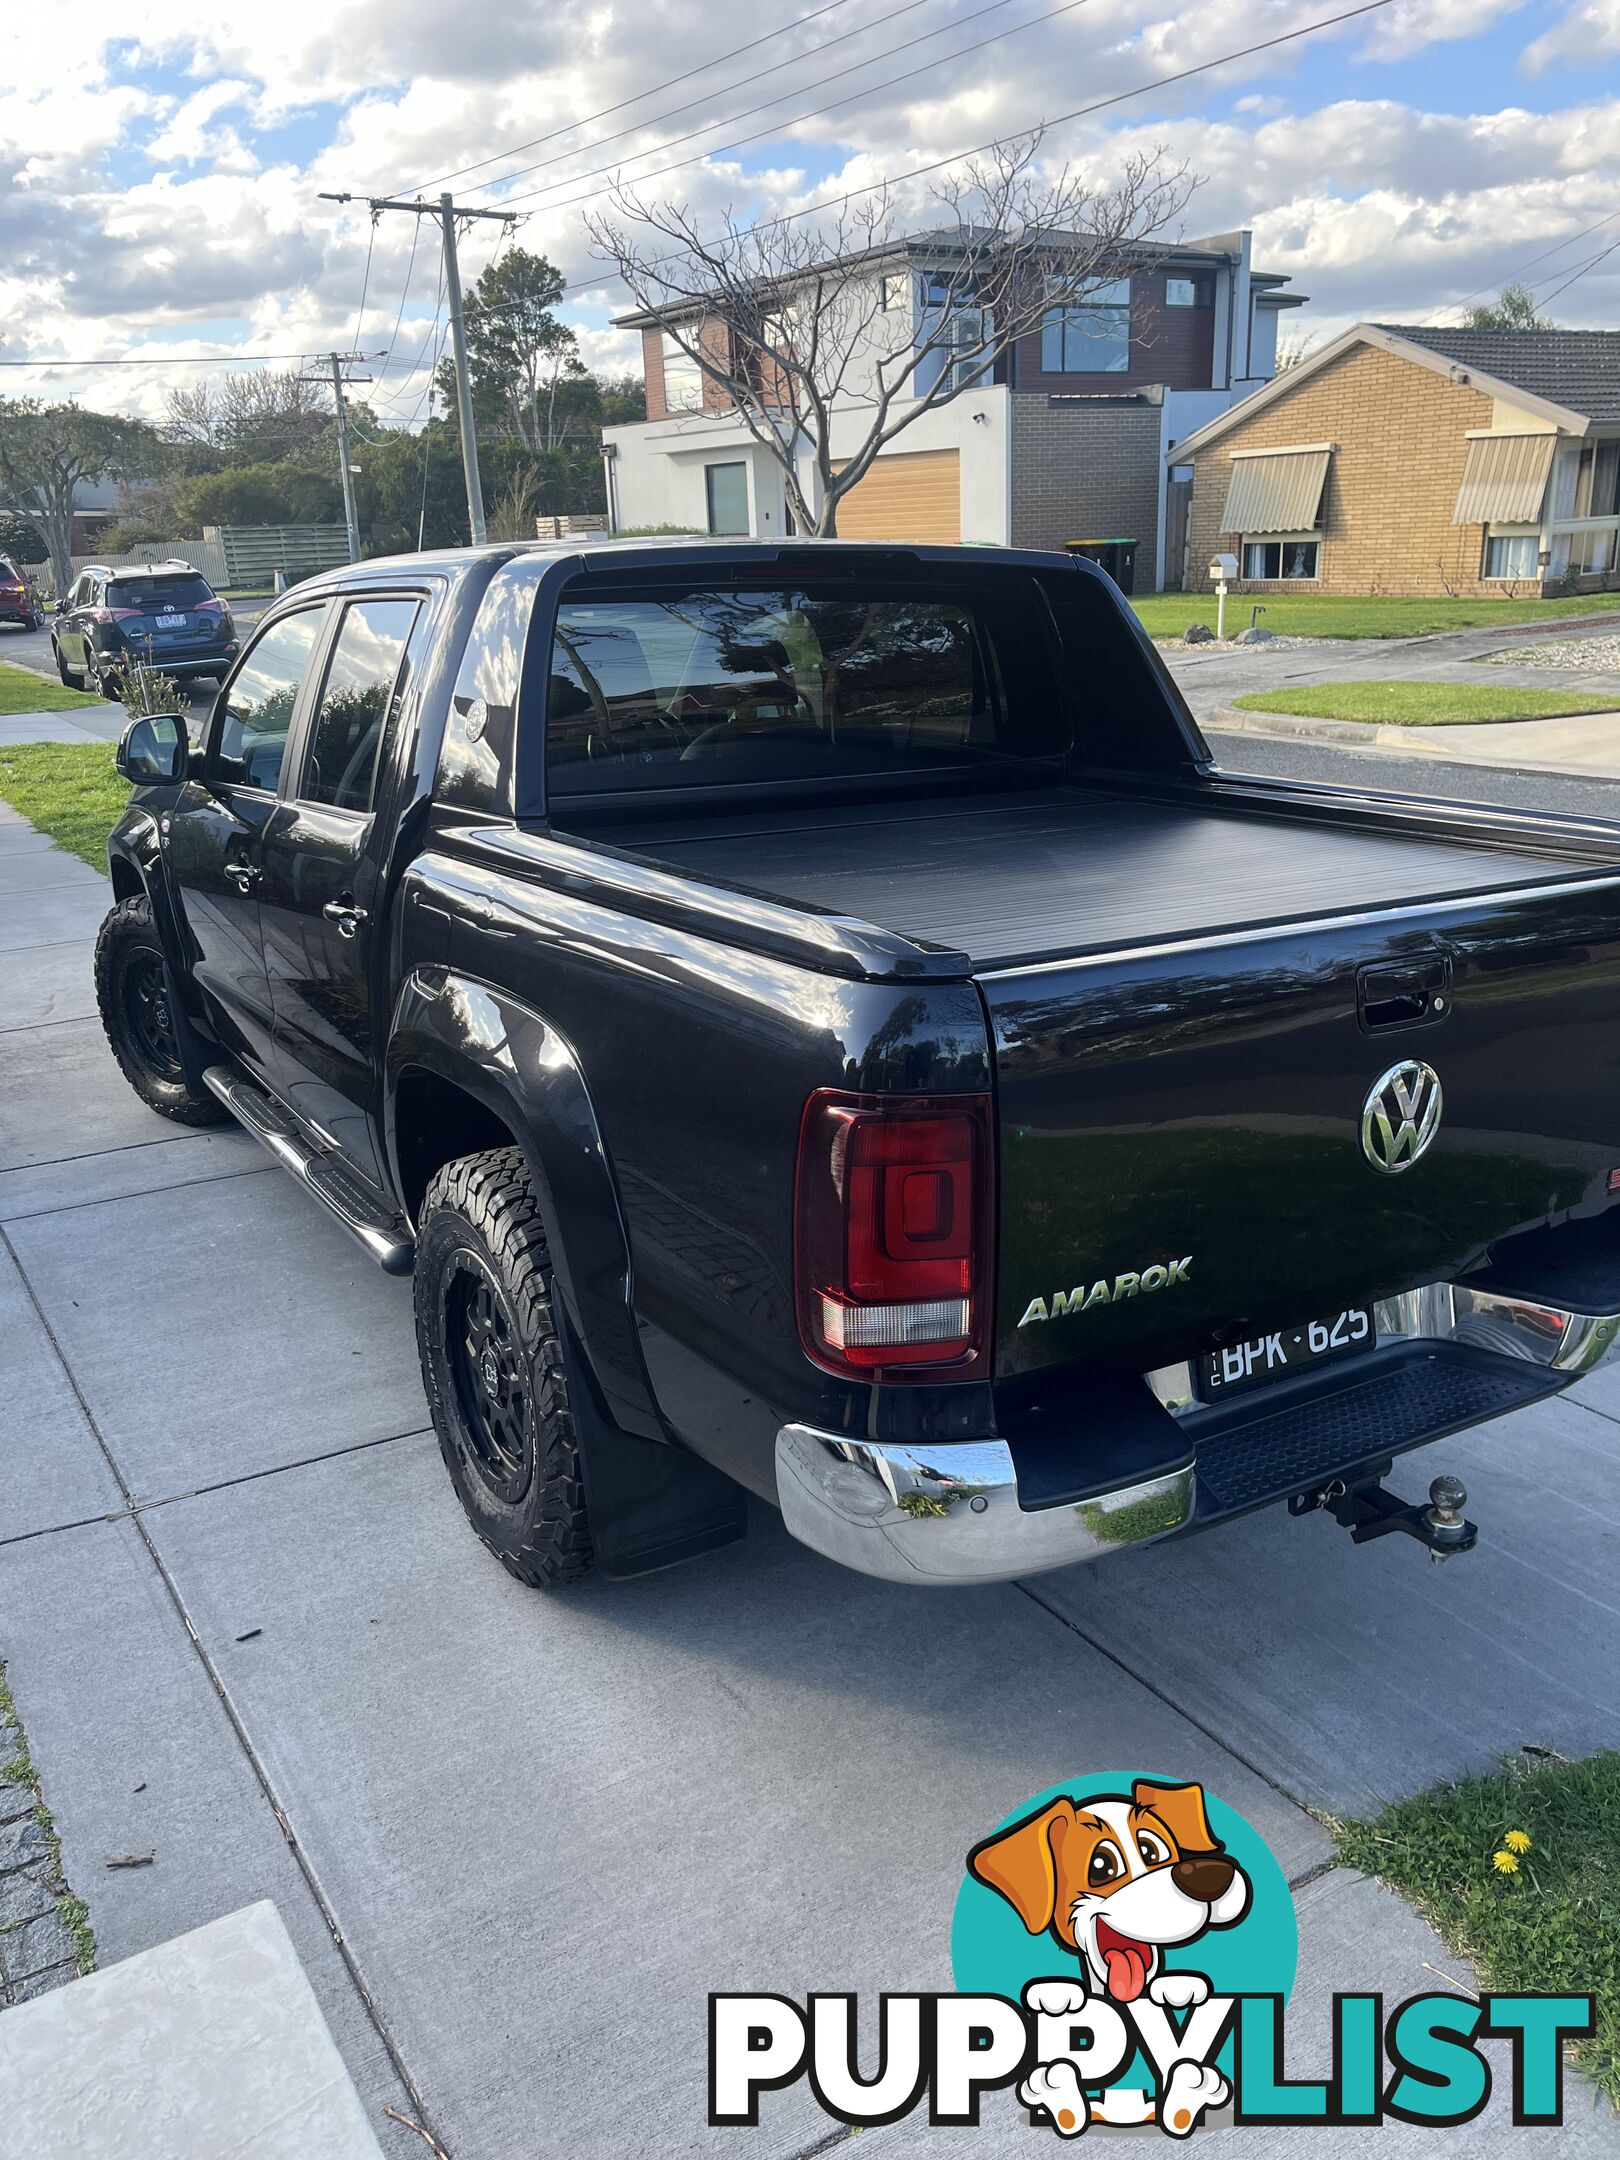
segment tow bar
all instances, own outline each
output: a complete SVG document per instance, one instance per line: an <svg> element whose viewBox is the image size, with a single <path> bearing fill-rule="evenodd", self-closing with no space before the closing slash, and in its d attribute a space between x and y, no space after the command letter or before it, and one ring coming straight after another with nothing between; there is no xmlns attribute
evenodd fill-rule
<svg viewBox="0 0 1620 2160"><path fill-rule="evenodd" d="M1391 1465L1387 1463L1351 1485L1338 1478L1288 1498L1289 1513L1298 1517L1324 1509L1361 1544L1393 1532L1409 1535L1425 1546L1434 1562L1474 1548L1478 1537L1477 1526L1461 1515L1467 1499L1465 1486L1455 1477L1441 1474L1431 1482L1428 1505L1406 1503L1382 1485L1381 1476Z"/></svg>

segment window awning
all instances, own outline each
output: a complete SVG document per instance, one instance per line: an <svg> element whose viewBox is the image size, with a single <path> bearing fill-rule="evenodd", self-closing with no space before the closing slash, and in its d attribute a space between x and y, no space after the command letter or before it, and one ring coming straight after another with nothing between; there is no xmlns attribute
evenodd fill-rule
<svg viewBox="0 0 1620 2160"><path fill-rule="evenodd" d="M1220 532L1261 536L1312 532L1316 527L1332 449L1322 446L1305 449L1235 456Z"/></svg>
<svg viewBox="0 0 1620 2160"><path fill-rule="evenodd" d="M1535 524L1539 519L1557 437L1552 431L1533 434L1474 437L1469 441L1467 461L1452 517L1453 525L1500 524Z"/></svg>

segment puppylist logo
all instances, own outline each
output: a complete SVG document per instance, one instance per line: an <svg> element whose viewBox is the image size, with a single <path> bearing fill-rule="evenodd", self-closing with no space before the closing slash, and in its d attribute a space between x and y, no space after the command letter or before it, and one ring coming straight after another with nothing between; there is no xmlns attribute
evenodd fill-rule
<svg viewBox="0 0 1620 2160"><path fill-rule="evenodd" d="M1492 2100L1492 2066L1478 2044L1494 2037L1511 2043L1511 2120L1521 2128L1562 2123L1563 2044L1594 2029L1591 1996L1418 1994L1390 2008L1376 1992L1333 1995L1329 2078L1287 2077L1284 2021L1298 1957L1297 1919L1285 1875L1258 1833L1232 1808L1195 1782L1106 1772L1053 1787L1014 1812L967 1854L951 1928L954 1993L886 1994L879 2000L877 2069L864 2075L857 2044L857 2001L851 1994L812 1994L803 2005L778 1994L710 1995L710 2124L757 2126L761 2095L805 2079L827 2113L855 2127L891 2123L925 2107L931 2124L977 2125L982 2096L1012 2087L1032 2127L1071 2141L1094 2124L1158 2130L1179 2141L1226 2108L1234 2125L1454 2127L1475 2120Z"/></svg>

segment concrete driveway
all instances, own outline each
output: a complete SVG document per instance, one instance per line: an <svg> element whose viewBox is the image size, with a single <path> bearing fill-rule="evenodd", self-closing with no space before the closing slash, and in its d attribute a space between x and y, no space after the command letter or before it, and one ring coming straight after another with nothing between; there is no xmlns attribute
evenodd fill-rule
<svg viewBox="0 0 1620 2160"><path fill-rule="evenodd" d="M1291 2019L1292 2075L1326 2066L1333 1989L1420 1993L1459 1968L1392 1895L1336 1866L1318 1812L1363 1809L1531 1742L1577 1753L1619 1739L1620 1377L1408 1465L1408 1487L1446 1465L1467 1476L1482 1549L1441 1569L1400 1539L1357 1552L1331 1523L1268 1513L1211 1538L978 1594L908 1593L842 1573L791 1542L765 1509L745 1545L668 1575L543 1599L509 1580L472 1538L440 1467L416 1375L408 1285L389 1280L241 1133L185 1133L148 1113L116 1074L92 1008L89 944L107 889L0 805L0 1653L105 1964L265 1897L277 1904L389 2153L425 2149L380 2116L390 2102L430 2124L454 2160L664 2160L719 2151L805 2157L851 2143L801 2085L767 2098L758 2132L714 2131L705 2122L707 1992L948 1988L949 1914L968 1846L1047 1783L1109 1767L1206 1781L1257 1825L1295 1884L1305 1955ZM1458 2153L1459 2143L1391 2124L1378 2132L1212 2131L1242 2155ZM973 2134L907 2123L859 2136L875 2156L1044 2151L1006 2095ZM1558 2151L1620 2151L1620 2128L1575 2091ZM1546 2150L1496 2104L1465 2135L1469 2154ZM110 1871L109 1856L145 1851L151 1866Z"/></svg>
<svg viewBox="0 0 1620 2160"><path fill-rule="evenodd" d="M1556 620L1530 626L1523 623L1410 638L1320 640L1292 645L1213 650L1166 643L1159 648L1195 716L1202 722L1240 696L1259 691L1354 680L1452 681L1482 687L1513 686L1591 696L1595 707L1614 702L1618 675L1609 671L1527 668L1493 660L1493 656L1561 639L1620 632L1620 613L1602 615L1595 610L1590 618ZM1246 620L1246 606L1229 623Z"/></svg>

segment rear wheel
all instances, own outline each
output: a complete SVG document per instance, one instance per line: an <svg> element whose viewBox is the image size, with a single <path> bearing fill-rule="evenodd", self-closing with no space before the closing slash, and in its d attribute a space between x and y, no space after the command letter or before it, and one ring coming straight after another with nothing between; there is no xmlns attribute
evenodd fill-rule
<svg viewBox="0 0 1620 2160"><path fill-rule="evenodd" d="M120 689L113 677L118 663L113 663L111 669L104 665L100 658L87 651L85 688L109 701L117 701L120 696Z"/></svg>
<svg viewBox="0 0 1620 2160"><path fill-rule="evenodd" d="M194 1093L186 1080L169 993L162 946L145 897L121 901L105 918L96 941L95 984L101 1019L115 1060L132 1087L150 1107L174 1121L197 1127L224 1123L229 1114L210 1092Z"/></svg>
<svg viewBox="0 0 1620 2160"><path fill-rule="evenodd" d="M520 1150L508 1147L457 1160L434 1176L423 1204L414 1275L416 1328L424 1382L441 1451L463 1507L479 1537L508 1571L533 1588L558 1589L585 1574L592 1558L565 1349L556 1321L554 1279L532 1179Z"/></svg>

